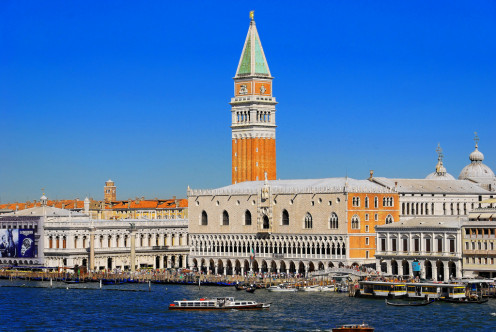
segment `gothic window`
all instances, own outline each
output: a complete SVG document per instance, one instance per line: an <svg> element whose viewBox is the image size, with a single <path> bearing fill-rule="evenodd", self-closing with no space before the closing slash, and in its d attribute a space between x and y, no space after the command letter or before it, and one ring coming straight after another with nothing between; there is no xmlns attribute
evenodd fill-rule
<svg viewBox="0 0 496 332"><path fill-rule="evenodd" d="M385 221L386 224L390 224L393 223L394 219L393 219L392 215L389 214L386 218Z"/></svg>
<svg viewBox="0 0 496 332"><path fill-rule="evenodd" d="M358 197L353 197L352 200L352 206L355 207L359 207L360 205L360 198Z"/></svg>
<svg viewBox="0 0 496 332"><path fill-rule="evenodd" d="M313 227L313 223L311 214L307 212L307 214L305 216L305 223L304 225L305 229L311 229Z"/></svg>
<svg viewBox="0 0 496 332"><path fill-rule="evenodd" d="M330 220L330 229L337 229L338 227L338 218L337 214L333 212L331 215Z"/></svg>
<svg viewBox="0 0 496 332"><path fill-rule="evenodd" d="M202 211L201 218L201 225L208 225L208 217L206 212L204 211Z"/></svg>
<svg viewBox="0 0 496 332"><path fill-rule="evenodd" d="M360 229L360 224L359 217L356 215L354 215L351 220L351 229Z"/></svg>
<svg viewBox="0 0 496 332"><path fill-rule="evenodd" d="M224 210L222 216L222 225L229 225L229 216L228 212Z"/></svg>
<svg viewBox="0 0 496 332"><path fill-rule="evenodd" d="M379 204L379 200L377 196L375 197L374 198L374 208L378 208Z"/></svg>
<svg viewBox="0 0 496 332"><path fill-rule="evenodd" d="M252 219L250 211L246 210L245 215L245 225L251 225L252 223Z"/></svg>
<svg viewBox="0 0 496 332"><path fill-rule="evenodd" d="M386 201L386 197L383 197L383 206L386 207L387 205Z"/></svg>
<svg viewBox="0 0 496 332"><path fill-rule="evenodd" d="M369 198L367 197L365 197L365 204L364 202L365 208L369 208Z"/></svg>
<svg viewBox="0 0 496 332"><path fill-rule="evenodd" d="M289 214L287 210L283 210L282 213L282 225L289 225Z"/></svg>

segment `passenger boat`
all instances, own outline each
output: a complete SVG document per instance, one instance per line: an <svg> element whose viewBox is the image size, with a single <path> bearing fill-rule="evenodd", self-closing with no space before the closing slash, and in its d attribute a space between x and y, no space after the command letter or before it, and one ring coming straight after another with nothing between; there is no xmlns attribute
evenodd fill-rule
<svg viewBox="0 0 496 332"><path fill-rule="evenodd" d="M422 299L428 297L428 298L441 299L448 298L455 299L466 298L466 286L461 284L454 284L432 283L407 283L407 298L413 298Z"/></svg>
<svg viewBox="0 0 496 332"><path fill-rule="evenodd" d="M354 296L361 297L389 297L398 298L405 297L407 294L406 283L400 283L377 281L361 281L359 291L358 289Z"/></svg>
<svg viewBox="0 0 496 332"><path fill-rule="evenodd" d="M332 329L332 332L373 332L375 329L367 324L363 323L364 324L346 324Z"/></svg>
<svg viewBox="0 0 496 332"><path fill-rule="evenodd" d="M294 292L298 291L298 289L292 285L290 284L283 283L276 286L271 286L266 289L270 292Z"/></svg>
<svg viewBox="0 0 496 332"><path fill-rule="evenodd" d="M438 299L449 298L454 299L465 298L466 286L461 284L426 283L410 283L394 282L372 281L360 281L359 283L360 287L354 296L363 297L373 297L380 298L389 297L398 298L405 297L415 299L426 299L424 298Z"/></svg>
<svg viewBox="0 0 496 332"><path fill-rule="evenodd" d="M232 297L217 297L219 298L206 299L208 298L203 298L196 300L182 300L176 301L169 305L169 310L229 310L233 309L238 310L252 310L269 309L271 303L261 303L254 301L236 300Z"/></svg>
<svg viewBox="0 0 496 332"><path fill-rule="evenodd" d="M407 302L402 303L398 302L389 302L386 298L385 300L386 304L392 306L423 306L431 304L436 301L433 299L428 299L424 301L420 302L421 301Z"/></svg>

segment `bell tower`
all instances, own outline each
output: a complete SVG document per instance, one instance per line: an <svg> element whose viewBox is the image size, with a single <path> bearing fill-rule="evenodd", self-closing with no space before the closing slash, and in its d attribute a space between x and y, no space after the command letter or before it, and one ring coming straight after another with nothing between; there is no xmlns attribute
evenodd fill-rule
<svg viewBox="0 0 496 332"><path fill-rule="evenodd" d="M113 181L109 179L109 180L105 182L104 193L104 199L105 203L109 203L113 201L116 201L116 187Z"/></svg>
<svg viewBox="0 0 496 332"><path fill-rule="evenodd" d="M264 180L264 174L267 173L267 179L276 180L276 166L275 107L277 103L272 94L272 78L257 30L253 10L250 14L250 24L248 32L234 79L234 98L231 98L232 127L232 183Z"/></svg>

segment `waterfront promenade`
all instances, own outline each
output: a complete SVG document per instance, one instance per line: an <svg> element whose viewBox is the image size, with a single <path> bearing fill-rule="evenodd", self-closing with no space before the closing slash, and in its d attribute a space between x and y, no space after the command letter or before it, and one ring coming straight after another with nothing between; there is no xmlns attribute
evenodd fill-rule
<svg viewBox="0 0 496 332"><path fill-rule="evenodd" d="M81 273L79 276L73 273L61 272L40 272L32 271L2 270L0 273L0 279L12 280L17 279L31 281L74 281L91 282L110 281L123 282L146 283L150 282L156 284L175 284L209 286L232 286L237 283L244 283L257 284L263 287L267 287L285 282L295 284L296 286L313 285L331 285L336 283L336 280L327 276L315 276L306 278L298 275L291 275L253 274L245 276L228 276L208 274L204 274L187 270L180 271L156 270L148 270L138 271L134 273L128 272L117 273L107 272Z"/></svg>

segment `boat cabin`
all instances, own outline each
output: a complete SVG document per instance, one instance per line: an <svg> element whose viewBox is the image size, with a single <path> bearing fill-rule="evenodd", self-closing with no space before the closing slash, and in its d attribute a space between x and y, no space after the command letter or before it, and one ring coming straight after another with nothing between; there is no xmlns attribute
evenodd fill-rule
<svg viewBox="0 0 496 332"><path fill-rule="evenodd" d="M441 298L449 298L454 299L461 298L465 298L466 294L466 289L465 285L459 284L450 284L428 283L407 283L407 298L432 298L436 299Z"/></svg>
<svg viewBox="0 0 496 332"><path fill-rule="evenodd" d="M406 284L404 283L386 282L380 281L360 281L360 289L359 296L368 297L405 297L407 293Z"/></svg>

